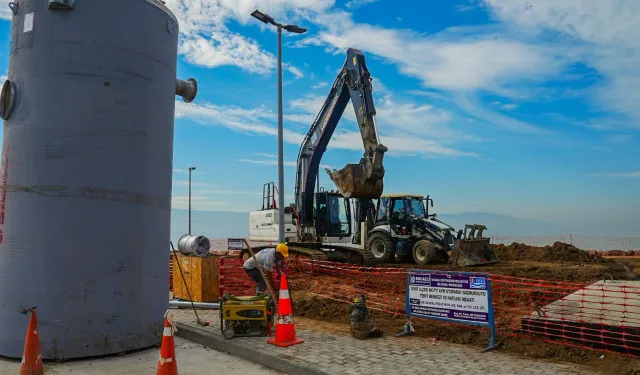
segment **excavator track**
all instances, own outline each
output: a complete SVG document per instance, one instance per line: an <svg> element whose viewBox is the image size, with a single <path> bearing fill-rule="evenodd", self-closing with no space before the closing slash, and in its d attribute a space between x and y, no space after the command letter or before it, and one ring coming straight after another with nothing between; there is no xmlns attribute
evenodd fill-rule
<svg viewBox="0 0 640 375"><path fill-rule="evenodd" d="M289 248L290 256L292 255L296 257L305 257L311 260L324 261L328 261L327 255L322 251L294 245L289 245L288 248ZM251 247L255 254L256 253L266 248L271 248L275 246L271 245L268 245L267 246L263 246ZM250 255L249 251L246 249L241 252L240 257L244 262Z"/></svg>
<svg viewBox="0 0 640 375"><path fill-rule="evenodd" d="M361 262L357 265L366 266L374 266L378 264L378 262L374 255L368 250L352 247L343 247L345 248L340 248L344 251L346 251L359 254L360 258L361 256Z"/></svg>
<svg viewBox="0 0 640 375"><path fill-rule="evenodd" d="M324 261L328 261L328 257L323 251L292 245L294 246L289 246L289 251L293 254L299 256L304 256L309 258L312 260Z"/></svg>
<svg viewBox="0 0 640 375"><path fill-rule="evenodd" d="M378 264L378 261L370 251L354 247L346 247L332 245L331 247L343 252L347 252L353 254L358 254L359 259L357 262L351 261L347 261L347 263L360 265L363 266L374 266ZM329 261L329 258L325 252L296 244L292 244L288 246L290 254L296 257L304 257L311 260L322 261ZM249 252L245 248L240 255L241 259L244 261L250 256ZM252 247L253 251L257 252L263 249L272 247L274 246L259 246L257 247Z"/></svg>

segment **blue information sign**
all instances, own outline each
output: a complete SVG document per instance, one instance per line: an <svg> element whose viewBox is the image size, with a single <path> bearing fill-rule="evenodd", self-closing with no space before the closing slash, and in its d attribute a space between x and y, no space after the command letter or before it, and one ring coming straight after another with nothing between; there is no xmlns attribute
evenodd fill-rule
<svg viewBox="0 0 640 375"><path fill-rule="evenodd" d="M491 341L487 350L495 348L495 333L494 314L491 299L490 279L488 274L484 274L446 271L416 270L411 269L408 274L407 281L406 312L408 316L441 320L490 327L491 331Z"/></svg>

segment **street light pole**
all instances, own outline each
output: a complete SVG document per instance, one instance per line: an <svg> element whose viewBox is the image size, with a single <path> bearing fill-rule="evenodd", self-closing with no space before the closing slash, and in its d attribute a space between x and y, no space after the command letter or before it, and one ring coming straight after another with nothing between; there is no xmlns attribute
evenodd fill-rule
<svg viewBox="0 0 640 375"><path fill-rule="evenodd" d="M250 14L255 18L264 23L272 24L277 27L277 33L278 85L278 175L278 198L279 243L285 243L284 196L284 168L283 145L283 128L282 81L282 29L291 32L301 34L308 30L295 25L283 25L277 22L270 16L257 10Z"/></svg>
<svg viewBox="0 0 640 375"><path fill-rule="evenodd" d="M279 25L277 28L278 40L277 52L278 58L278 188L279 194L278 199L279 215L279 243L284 243L285 241L284 201L284 183L283 152L283 124L282 87L282 50L281 45L282 29Z"/></svg>
<svg viewBox="0 0 640 375"><path fill-rule="evenodd" d="M188 234L191 235L191 186L191 179L192 171L196 169L196 167L189 167L189 192L188 197L189 201L188 214Z"/></svg>

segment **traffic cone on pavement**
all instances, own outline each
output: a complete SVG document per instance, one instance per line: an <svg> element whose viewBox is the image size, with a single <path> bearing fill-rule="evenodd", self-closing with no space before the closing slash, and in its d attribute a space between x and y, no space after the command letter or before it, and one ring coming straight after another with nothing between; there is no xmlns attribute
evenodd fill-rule
<svg viewBox="0 0 640 375"><path fill-rule="evenodd" d="M39 338L35 308L26 311L31 311L31 316L28 327L20 371L18 375L44 375L44 371L41 352L41 347Z"/></svg>
<svg viewBox="0 0 640 375"><path fill-rule="evenodd" d="M296 338L296 335L292 310L292 306L289 294L289 290L286 275L283 273L281 277L278 308L278 320L276 324L276 330L275 339L267 339L268 343L282 347L286 347L305 342L304 340Z"/></svg>
<svg viewBox="0 0 640 375"><path fill-rule="evenodd" d="M163 336L160 351L160 357L158 363L156 375L178 375L177 364L175 353L174 332L175 328L168 318L168 310L165 315L164 324Z"/></svg>

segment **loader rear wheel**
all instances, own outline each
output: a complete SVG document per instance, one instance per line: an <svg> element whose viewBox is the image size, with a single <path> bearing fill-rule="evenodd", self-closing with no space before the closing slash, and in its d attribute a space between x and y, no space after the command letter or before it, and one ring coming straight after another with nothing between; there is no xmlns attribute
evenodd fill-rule
<svg viewBox="0 0 640 375"><path fill-rule="evenodd" d="M377 232L370 236L367 245L369 250L373 255L376 259L378 263L389 263L393 261L395 257L395 244L392 238L385 233Z"/></svg>
<svg viewBox="0 0 640 375"><path fill-rule="evenodd" d="M431 242L427 240L420 240L415 243L412 250L413 258L416 264L420 265L437 264L441 264L447 262L440 250Z"/></svg>

